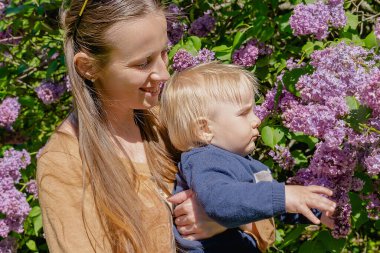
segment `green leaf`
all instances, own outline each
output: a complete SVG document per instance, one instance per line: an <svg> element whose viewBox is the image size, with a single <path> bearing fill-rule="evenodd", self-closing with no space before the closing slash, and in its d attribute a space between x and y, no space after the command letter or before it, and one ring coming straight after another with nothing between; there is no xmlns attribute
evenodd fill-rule
<svg viewBox="0 0 380 253"><path fill-rule="evenodd" d="M275 31L273 27L266 27L262 32L259 37L259 40L262 42L264 42L268 40L273 36Z"/></svg>
<svg viewBox="0 0 380 253"><path fill-rule="evenodd" d="M368 214L365 210L360 210L359 212L354 215L352 215L353 224L352 224L354 229L355 227L355 230L358 230L362 225L368 221L369 221Z"/></svg>
<svg viewBox="0 0 380 253"><path fill-rule="evenodd" d="M312 42L310 41L306 43L302 48L302 52L306 52L304 53L308 56L311 56L309 55L315 51L315 50L322 49L324 45L323 44L322 42L318 41Z"/></svg>
<svg viewBox="0 0 380 253"><path fill-rule="evenodd" d="M345 98L346 102L347 106L348 106L350 111L352 110L356 110L359 109L360 104L358 100L354 97L352 96L348 96Z"/></svg>
<svg viewBox="0 0 380 253"><path fill-rule="evenodd" d="M281 249L285 247L296 240L298 238L299 238L305 229L306 225L298 225L298 226L291 230L291 232L286 235L283 242L279 247L279 249Z"/></svg>
<svg viewBox="0 0 380 253"><path fill-rule="evenodd" d="M276 144L277 144L283 139L284 135L285 135L283 130L279 128L273 128L269 126L266 126L262 128L261 133L264 144L274 149Z"/></svg>
<svg viewBox="0 0 380 253"><path fill-rule="evenodd" d="M320 231L318 235L315 239L316 239L321 242L328 251L332 253L340 253L344 247L346 243L346 240L344 239L336 239L332 237L330 232L326 231Z"/></svg>
<svg viewBox="0 0 380 253"><path fill-rule="evenodd" d="M313 149L318 142L319 142L318 138L311 136L305 134L301 132L289 132L288 136L286 136L290 139L296 140L296 141L300 142L305 143L308 145L309 149Z"/></svg>
<svg viewBox="0 0 380 253"><path fill-rule="evenodd" d="M188 38L188 42L190 42L191 41L195 49L198 51L200 50L202 45L201 40L199 37L195 36L191 36Z"/></svg>
<svg viewBox="0 0 380 253"><path fill-rule="evenodd" d="M303 150L295 150L291 152L292 157L294 158L295 164L301 167L306 166L307 166L308 162L308 160L306 156L305 155Z"/></svg>
<svg viewBox="0 0 380 253"><path fill-rule="evenodd" d="M39 215L33 218L33 224L34 230L36 235L38 235L38 233L42 227L42 214L39 214Z"/></svg>
<svg viewBox="0 0 380 253"><path fill-rule="evenodd" d="M41 214L41 210L39 206L34 206L30 212L29 215L29 217L34 217Z"/></svg>
<svg viewBox="0 0 380 253"><path fill-rule="evenodd" d="M242 42L243 38L244 40L243 33L239 31L235 34L233 43L232 48L234 49L240 46Z"/></svg>
<svg viewBox="0 0 380 253"><path fill-rule="evenodd" d="M358 16L351 13L351 12L347 12L345 13L347 18L347 23L346 27L353 28L351 29L356 29L359 23Z"/></svg>
<svg viewBox="0 0 380 253"><path fill-rule="evenodd" d="M37 251L37 249L36 242L33 240L28 240L26 243L26 245L28 248L29 249L32 251Z"/></svg>
<svg viewBox="0 0 380 253"><path fill-rule="evenodd" d="M319 240L310 240L312 241L307 241L301 245L301 246L298 252L301 253L326 253L326 249L325 248L321 243Z"/></svg>
<svg viewBox="0 0 380 253"><path fill-rule="evenodd" d="M306 67L304 68L297 68L285 73L283 77L283 82L287 90L293 94L294 95L300 97L300 93L299 92L296 88L296 84L301 76L312 72L312 68L310 67Z"/></svg>
<svg viewBox="0 0 380 253"><path fill-rule="evenodd" d="M380 46L379 45L377 41L376 34L375 36L374 31L372 31L372 32L368 34L366 38L363 40L366 47L370 49L376 47L376 48Z"/></svg>

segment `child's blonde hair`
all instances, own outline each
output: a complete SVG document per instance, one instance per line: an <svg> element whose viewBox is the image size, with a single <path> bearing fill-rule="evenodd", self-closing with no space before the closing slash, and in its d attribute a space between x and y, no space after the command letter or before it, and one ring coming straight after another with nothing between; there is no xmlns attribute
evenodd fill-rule
<svg viewBox="0 0 380 253"><path fill-rule="evenodd" d="M213 112L212 109L220 102L224 102L241 104L243 96L250 93L257 94L257 81L253 74L246 70L238 66L229 64L224 64L213 62L199 65L174 74L166 83L161 96L161 107L160 111L161 123L167 128L170 139L175 148L181 151L186 151L199 146L206 144L199 136L197 129L198 119L203 118L209 118Z"/></svg>

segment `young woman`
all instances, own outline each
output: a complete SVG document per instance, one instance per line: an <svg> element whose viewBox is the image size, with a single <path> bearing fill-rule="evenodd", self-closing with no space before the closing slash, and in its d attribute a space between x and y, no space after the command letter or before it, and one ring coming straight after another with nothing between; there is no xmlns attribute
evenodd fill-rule
<svg viewBox="0 0 380 253"><path fill-rule="evenodd" d="M166 135L156 118L158 99L161 84L168 79L166 20L162 7L155 0L79 0L73 0L67 10L62 11L62 25L65 33L64 42L65 56L72 88L74 103L74 111L56 130L45 147L38 161L38 178L40 202L42 210L44 230L50 252L175 252L175 245L172 233L172 214L171 206L166 200L172 190L176 169L172 159L173 153ZM174 211L189 238L208 237L225 229L208 219L192 199L188 199ZM208 224L203 230L199 224Z"/></svg>

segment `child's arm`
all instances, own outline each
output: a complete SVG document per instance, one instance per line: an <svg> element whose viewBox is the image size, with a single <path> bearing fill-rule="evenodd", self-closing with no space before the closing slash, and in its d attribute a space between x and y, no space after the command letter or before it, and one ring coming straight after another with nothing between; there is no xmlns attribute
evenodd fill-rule
<svg viewBox="0 0 380 253"><path fill-rule="evenodd" d="M196 194L199 201L209 216L224 226L232 228L258 220L264 219L285 212L285 189L284 184L276 182L265 182L253 183L247 179L245 182L240 182L239 171L243 169L239 163L235 163L231 164L231 158L208 153L195 156L183 163L181 168L188 184Z"/></svg>

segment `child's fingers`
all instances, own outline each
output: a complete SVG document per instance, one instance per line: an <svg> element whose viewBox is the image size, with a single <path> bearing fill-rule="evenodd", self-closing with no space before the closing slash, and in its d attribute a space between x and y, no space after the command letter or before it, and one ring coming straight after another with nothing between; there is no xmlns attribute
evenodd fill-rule
<svg viewBox="0 0 380 253"><path fill-rule="evenodd" d="M336 203L322 196L318 195L314 195L313 198L306 202L308 203L309 208L314 208L318 209L322 211L327 211L332 213L335 211Z"/></svg>
<svg viewBox="0 0 380 253"><path fill-rule="evenodd" d="M301 209L301 213L308 219L313 223L318 225L319 223L320 225L320 220L316 217L310 209L306 207L305 207Z"/></svg>
<svg viewBox="0 0 380 253"><path fill-rule="evenodd" d="M179 217L183 215L187 215L195 212L192 209L192 204L190 199L186 200L182 203L175 207L173 211L173 216L175 217Z"/></svg>
<svg viewBox="0 0 380 253"><path fill-rule="evenodd" d="M307 186L309 190L315 193L319 194L323 194L328 196L332 196L334 192L329 189L325 187L321 186L313 185L309 185L311 186Z"/></svg>
<svg viewBox="0 0 380 253"><path fill-rule="evenodd" d="M198 233L200 232L198 226L196 224L192 224L192 225L181 226L177 226L177 229L179 233L183 236L185 236L193 234Z"/></svg>

